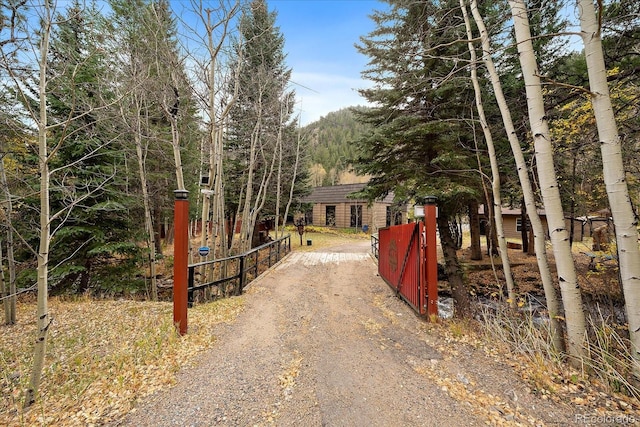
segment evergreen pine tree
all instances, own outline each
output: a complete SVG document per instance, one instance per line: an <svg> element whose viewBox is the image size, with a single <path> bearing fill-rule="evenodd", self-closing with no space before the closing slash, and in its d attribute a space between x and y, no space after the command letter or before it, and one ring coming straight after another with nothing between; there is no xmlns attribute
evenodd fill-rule
<svg viewBox="0 0 640 427"><path fill-rule="evenodd" d="M52 225L57 231L51 247L51 277L60 291L72 290L82 292L94 285L108 290L122 281L123 277L134 278L138 253L129 210L132 200L125 194L121 171L124 171L124 156L111 142L112 133L105 112L104 105L112 101L110 88L103 84L103 78L108 67L107 59L99 47L102 41L99 12L93 8L87 8L76 0L59 19L60 24L53 33L49 58L50 88L48 96L50 122L59 124L52 128L50 140L57 146L51 146L51 207L54 212L66 212L56 219Z"/></svg>
<svg viewBox="0 0 640 427"><path fill-rule="evenodd" d="M369 67L362 75L375 83L375 87L360 91L375 107L359 113L359 118L373 127L373 131L360 140L361 155L356 165L357 171L374 176L365 190L371 200L392 191L398 196L407 200L433 195L438 197L439 213L438 225L448 274L457 306L457 315L469 315L468 295L455 253L456 245L450 230L456 215L464 210L469 201L479 198L479 176L474 155L469 149L474 145L473 133L463 119L471 115L469 108L473 103L473 93L462 59L468 51L463 43L449 43L464 38L464 26L457 1L389 1L391 8L386 12L376 12L372 17L378 27L370 34L363 38L358 50L370 58Z"/></svg>

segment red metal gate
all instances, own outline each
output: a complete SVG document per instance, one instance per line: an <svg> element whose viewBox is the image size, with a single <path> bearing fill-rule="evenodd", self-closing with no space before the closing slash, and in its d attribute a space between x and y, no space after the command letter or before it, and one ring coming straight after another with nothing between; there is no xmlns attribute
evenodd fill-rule
<svg viewBox="0 0 640 427"><path fill-rule="evenodd" d="M435 228L435 205L426 205L425 210L425 223L420 222L383 228L379 230L379 258L378 267L380 276L386 281L388 285L421 315L426 314L437 317L437 266Z"/></svg>

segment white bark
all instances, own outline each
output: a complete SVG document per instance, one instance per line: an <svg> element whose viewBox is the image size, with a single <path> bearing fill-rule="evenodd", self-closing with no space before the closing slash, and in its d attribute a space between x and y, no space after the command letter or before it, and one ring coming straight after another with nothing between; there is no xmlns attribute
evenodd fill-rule
<svg viewBox="0 0 640 427"><path fill-rule="evenodd" d="M13 206L5 171L4 164L4 156L0 161L0 185L5 196L4 216L6 231L6 238L7 252L6 256L9 275L8 280L8 285L7 287L6 279L3 274L2 279L4 288L3 291L5 314L5 324L15 324L17 319L16 308L17 299L16 278L16 266L14 257L13 228L12 222ZM2 262L0 262L0 268L2 268ZM3 258L0 255L0 260Z"/></svg>
<svg viewBox="0 0 640 427"><path fill-rule="evenodd" d="M286 219L293 199L293 195L296 181L299 164L300 155L301 139L300 127L298 124L298 134L296 148L296 155L294 164L293 175L289 192L289 198L285 209L284 216L284 221L283 221L281 234L284 235L284 228L286 223Z"/></svg>
<svg viewBox="0 0 640 427"><path fill-rule="evenodd" d="M209 60L207 64L201 64L206 80L206 96L200 97L209 116L209 136L208 157L209 183L203 187L207 192L203 196L201 246L207 246L210 240L213 246L212 258L225 258L228 252L227 238L225 230L225 213L223 159L223 145L224 123L229 112L237 97L238 91L237 82L230 100L218 100L220 92L216 86L218 69L217 68L218 60L228 36L228 26L239 9L239 2L229 3L221 2L218 10L204 9L202 2L191 1L192 6L198 15L205 28L205 36L201 39L208 52ZM223 105L219 113L216 106L220 101ZM214 20L214 11L218 20ZM216 39L216 30L220 31ZM237 67L241 66L240 60ZM208 221L211 215L212 221Z"/></svg>
<svg viewBox="0 0 640 427"><path fill-rule="evenodd" d="M489 36L483 20L478 9L476 0L471 0L471 11L480 33L483 50L483 60L489 75L511 149L513 153L527 211L534 235L534 241L536 256L550 319L550 328L553 338L554 347L559 351L564 351L564 343L562 327L558 319L560 311L560 305L554 285L548 263L546 249L546 241L544 228L536 207L533 187L530 180L527 166L513 122L511 114L503 92L498 73L493 62Z"/></svg>
<svg viewBox="0 0 640 427"><path fill-rule="evenodd" d="M242 252L249 250L251 246L253 225L255 225L252 216L253 189L254 179L254 170L256 166L257 154L257 147L260 136L261 114L260 105L258 109L257 119L252 132L251 137L250 146L247 169L247 179L245 189L244 207L242 213L242 221L239 244Z"/></svg>
<svg viewBox="0 0 640 427"><path fill-rule="evenodd" d="M156 268L156 260L157 256L156 251L155 231L153 225L153 220L151 210L150 199L147 180L145 160L146 156L146 150L143 150L142 133L140 117L135 115L134 138L138 163L140 182L142 192L145 217L145 230L147 234L147 243L149 250L149 262L151 281L151 297L153 301L157 301L158 297L157 277ZM140 104L134 95L135 112L141 111Z"/></svg>
<svg viewBox="0 0 640 427"><path fill-rule="evenodd" d="M167 109L167 115L170 123L172 136L171 143L172 148L173 152L175 169L176 179L176 186L178 190L184 190L186 189L184 181L183 167L181 158L180 141L180 134L178 130L178 124L177 117L170 114Z"/></svg>
<svg viewBox="0 0 640 427"><path fill-rule="evenodd" d="M278 162L276 182L276 195L275 218L275 238L279 239L279 220L280 210L282 170L283 150L283 130L285 125L284 121L289 109L289 99L288 96L281 106L279 125L276 144L276 151L278 158ZM285 217L283 222L287 222Z"/></svg>
<svg viewBox="0 0 640 427"><path fill-rule="evenodd" d="M525 83L530 125L534 143L539 183L546 213L550 237L552 243L565 313L567 336L567 349L573 365L579 365L584 354L584 345L586 325L580 289L577 282L577 276L569 242L569 236L565 224L554 164L550 133L543 102L542 88L533 47L525 3L521 0L509 0L523 75Z"/></svg>
<svg viewBox="0 0 640 427"><path fill-rule="evenodd" d="M39 246L37 257L37 335L34 347L34 353L33 364L28 387L25 394L24 406L28 407L35 403L41 381L45 358L49 327L51 323L48 307L48 277L49 251L51 236L49 194L50 179L49 164L49 156L47 142L47 104L46 100L47 88L47 60L53 13L48 2L43 2L43 15L41 25L39 53L39 115L37 119L38 135L38 155L40 182L40 215Z"/></svg>
<svg viewBox="0 0 640 427"><path fill-rule="evenodd" d="M636 379L640 381L640 251L638 245L638 220L634 214L629 194L623 162L621 144L610 97L599 26L592 0L577 0L580 13L581 33L584 44L592 102L597 126L603 162L603 175L613 219L619 260L619 265L631 342L631 354L636 362L635 371Z"/></svg>
<svg viewBox="0 0 640 427"><path fill-rule="evenodd" d="M4 259L2 245L2 240L0 240L0 300L2 298L5 315L5 324L9 325L13 323L11 320L11 313L10 309L9 300L11 297L7 284L5 280L4 269Z"/></svg>
<svg viewBox="0 0 640 427"><path fill-rule="evenodd" d="M471 62L471 80L474 88L476 108L478 112L480 122L487 146L492 174L492 188L494 208L494 214L500 255L507 288L510 307L515 308L516 298L512 273L508 255L507 245L503 227L500 179L500 174L491 132L487 122L482 99L482 94L477 75L477 57L475 49L472 42L473 38L470 22L465 4L465 0L459 0L465 23Z"/></svg>

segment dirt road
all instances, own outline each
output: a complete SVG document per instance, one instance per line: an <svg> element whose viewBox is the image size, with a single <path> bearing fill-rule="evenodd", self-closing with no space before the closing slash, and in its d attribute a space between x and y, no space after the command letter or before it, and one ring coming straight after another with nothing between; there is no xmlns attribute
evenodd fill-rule
<svg viewBox="0 0 640 427"><path fill-rule="evenodd" d="M316 252L294 252L276 268L254 282L246 293L246 309L234 323L214 332L218 340L214 347L196 366L181 373L174 388L151 397L119 424L134 426L203 426L218 425L241 426L266 425L299 426L469 426L490 424L507 425L573 425L574 416L568 408L537 398L505 367L494 362L482 352L463 346L454 351L403 303L377 275L377 266L368 253L370 243L364 242Z"/></svg>

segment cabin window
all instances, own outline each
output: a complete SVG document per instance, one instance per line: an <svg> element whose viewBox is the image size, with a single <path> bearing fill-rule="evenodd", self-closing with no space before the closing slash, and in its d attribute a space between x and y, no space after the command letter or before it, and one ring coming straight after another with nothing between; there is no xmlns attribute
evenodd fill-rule
<svg viewBox="0 0 640 427"><path fill-rule="evenodd" d="M362 206L360 205L353 205L349 208L351 208L351 215L350 226L353 227L362 227Z"/></svg>
<svg viewBox="0 0 640 427"><path fill-rule="evenodd" d="M402 224L402 213L400 209L395 206L386 206L386 226L398 225Z"/></svg>
<svg viewBox="0 0 640 427"><path fill-rule="evenodd" d="M523 231L522 226L522 219L521 217L517 217L516 220L516 230L517 232L521 232ZM527 220L526 224L528 228L526 229L529 230L530 228L530 222Z"/></svg>
<svg viewBox="0 0 640 427"><path fill-rule="evenodd" d="M336 207L337 206L334 205L330 206L326 206L326 226L336 226Z"/></svg>

